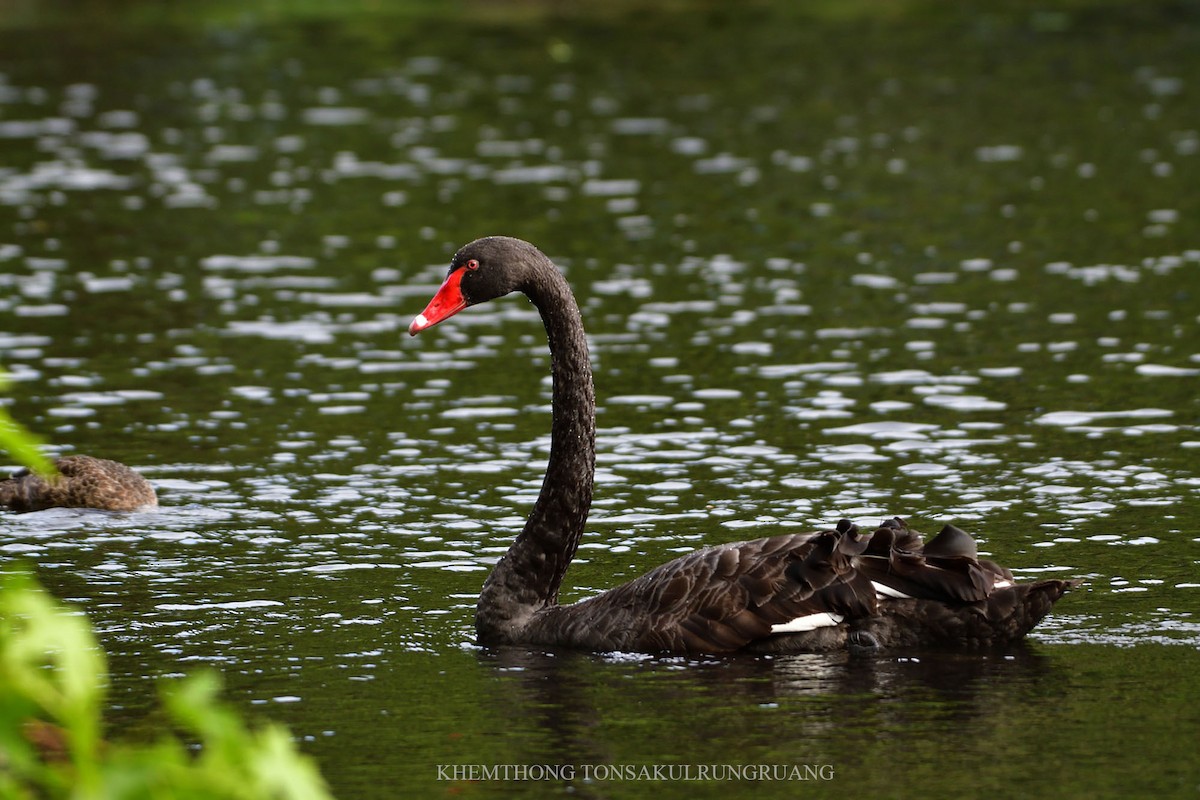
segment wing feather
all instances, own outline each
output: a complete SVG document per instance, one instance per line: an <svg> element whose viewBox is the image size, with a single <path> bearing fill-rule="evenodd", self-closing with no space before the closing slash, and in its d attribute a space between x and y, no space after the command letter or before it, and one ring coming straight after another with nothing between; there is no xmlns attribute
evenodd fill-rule
<svg viewBox="0 0 1200 800"><path fill-rule="evenodd" d="M549 606L530 622L530 641L547 644L566 644L600 650L660 651L720 653L749 648L769 652L773 625L796 646L800 637L811 636L803 645L844 646L846 629L878 629L877 621L901 614L930 619L945 617L942 627L962 624L962 615L997 622L1017 617L1024 593L1008 591L1011 574L991 562L978 559L974 539L949 525L927 544L903 520L892 518L867 535L845 519L832 529L811 533L783 535L715 546L686 554L612 590L570 606ZM838 632L830 628L799 633L785 625L801 618L824 613L843 621ZM881 598L875 584L906 595L908 599ZM922 609L920 614L900 609Z"/></svg>

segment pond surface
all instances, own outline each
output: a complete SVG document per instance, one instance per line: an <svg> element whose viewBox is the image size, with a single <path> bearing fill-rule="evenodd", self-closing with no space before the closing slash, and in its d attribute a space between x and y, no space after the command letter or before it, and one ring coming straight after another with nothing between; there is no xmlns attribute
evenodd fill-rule
<svg viewBox="0 0 1200 800"><path fill-rule="evenodd" d="M13 377L8 409L60 451L125 460L156 483L163 509L137 516L60 510L0 518L0 560L29 563L54 592L86 609L111 657L111 719L135 731L148 716L157 679L215 666L238 707L288 723L342 798L447 796L843 796L1195 796L1200 789L1200 568L1200 17L1172 5L973 15L809 18L766 4L735 14L703 7L574 18L481 19L347 14L347 18L139 24L137 13L0 30L0 361ZM584 598L697 546L901 514L927 532L953 520L1018 575L1084 578L1020 649L999 654L706 659L479 650L473 643L474 596L536 497L549 441L548 357L535 312L519 297L471 310L415 340L405 335L461 243L494 232L534 240L564 268L585 311L599 395L597 499L562 599ZM792 772L703 782L636 772L655 765L778 766ZM449 766L555 768L557 775L446 773Z"/></svg>

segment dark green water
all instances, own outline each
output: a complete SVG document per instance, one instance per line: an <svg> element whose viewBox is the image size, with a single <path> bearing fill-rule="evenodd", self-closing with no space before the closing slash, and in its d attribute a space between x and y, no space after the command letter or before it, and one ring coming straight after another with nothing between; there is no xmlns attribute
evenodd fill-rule
<svg viewBox="0 0 1200 800"><path fill-rule="evenodd" d="M8 408L62 451L104 455L141 467L160 489L162 511L133 517L57 510L0 519L0 559L28 562L58 595L86 607L112 657L114 723L137 730L150 708L156 679L215 665L241 708L289 723L341 796L817 796L1195 796L1198 791L1200 413L1200 18L1194 5L1148 3L1087 8L811 17L768 5L557 18L371 16L139 24L135 5L118 14L0 29L0 361L15 377ZM600 404L597 502L563 600L583 598L699 545L902 514L925 531L954 520L1024 579L1048 573L1085 579L1020 650L1005 654L685 660L609 655L478 651L471 642L474 595L538 492L549 433L548 361L536 317L520 298L475 309L414 340L405 335L460 243L491 232L530 238L563 265L578 294L591 338ZM638 769L785 767L785 779L690 781ZM438 770L452 765L556 769L559 780L511 780Z"/></svg>

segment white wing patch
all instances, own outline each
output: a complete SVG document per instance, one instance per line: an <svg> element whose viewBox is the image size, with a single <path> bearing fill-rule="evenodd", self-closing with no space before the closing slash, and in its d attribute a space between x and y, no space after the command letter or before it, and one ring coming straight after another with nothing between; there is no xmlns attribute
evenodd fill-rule
<svg viewBox="0 0 1200 800"><path fill-rule="evenodd" d="M912 599L912 597L898 590L875 581L871 581L873 586L879 599Z"/></svg>
<svg viewBox="0 0 1200 800"><path fill-rule="evenodd" d="M824 612L819 612L794 619L788 622L772 625L771 634L795 633L806 632L822 627L834 626L841 623L845 617L841 615Z"/></svg>

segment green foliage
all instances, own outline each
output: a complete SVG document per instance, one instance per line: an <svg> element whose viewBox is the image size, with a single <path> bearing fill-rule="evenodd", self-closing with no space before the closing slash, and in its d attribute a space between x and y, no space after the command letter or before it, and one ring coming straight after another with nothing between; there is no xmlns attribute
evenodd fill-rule
<svg viewBox="0 0 1200 800"><path fill-rule="evenodd" d="M40 442L11 417L3 406L0 406L0 449L8 452L18 464L29 467L39 473L47 476L57 474L53 464L42 452ZM5 390L10 382L6 373L0 368L0 391Z"/></svg>
<svg viewBox="0 0 1200 800"><path fill-rule="evenodd" d="M251 730L232 709L218 702L220 677L208 671L167 685L162 695L168 719L199 743L195 750L173 733L163 733L152 743L132 743L102 740L102 710L106 687L106 659L85 616L62 607L25 572L13 572L0 575L0 798L59 798L109 800L228 798L232 800L319 800L330 796L314 763L298 752L286 728L271 723Z"/></svg>

